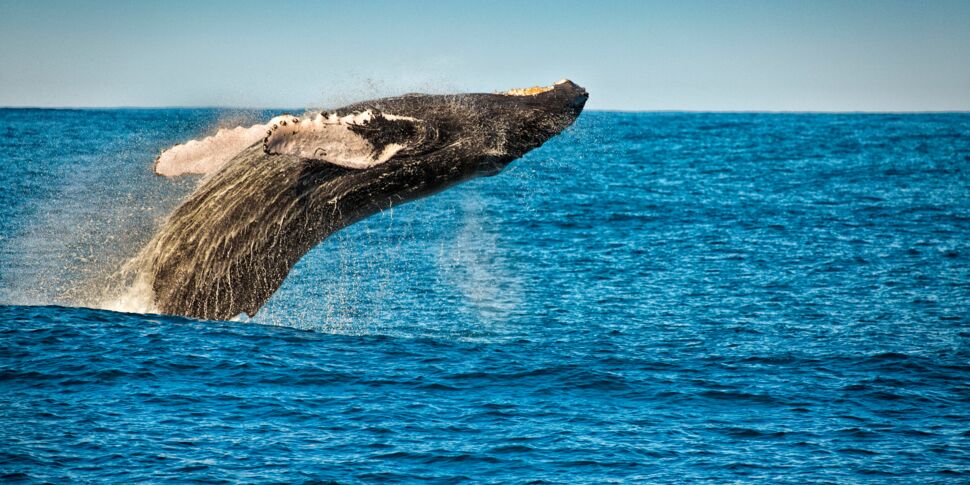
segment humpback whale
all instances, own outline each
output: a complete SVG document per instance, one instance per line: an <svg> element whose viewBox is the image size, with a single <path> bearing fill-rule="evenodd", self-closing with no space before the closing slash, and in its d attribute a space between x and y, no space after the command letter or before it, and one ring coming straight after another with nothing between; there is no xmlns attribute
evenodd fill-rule
<svg viewBox="0 0 970 485"><path fill-rule="evenodd" d="M174 211L136 258L139 275L151 288L152 309L160 313L208 319L229 319L244 313L252 317L280 286L295 263L329 235L371 214L442 190L473 177L495 175L514 160L570 127L582 110L588 97L586 90L566 79L553 85L502 92L447 95L412 94L357 103L329 112L298 116L280 115L264 124L221 131L208 138L175 146L159 155L153 168L158 175L205 174L199 186Z"/></svg>

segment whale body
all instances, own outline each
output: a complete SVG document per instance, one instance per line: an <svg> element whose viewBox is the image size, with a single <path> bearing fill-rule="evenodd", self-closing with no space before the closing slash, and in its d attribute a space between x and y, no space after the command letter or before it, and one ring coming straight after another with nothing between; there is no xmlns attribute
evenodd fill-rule
<svg viewBox="0 0 970 485"><path fill-rule="evenodd" d="M511 162L569 127L581 112L589 95L583 88L565 79L552 86L488 94L427 95L417 94L361 102L337 110L309 116L280 116L263 125L222 131L209 138L174 147L157 158L155 173L171 176L187 173L207 173L199 187L170 215L138 257L141 275L150 286L154 312L209 319L229 319L244 313L252 317L283 282L292 267L300 258L332 233L378 211L434 193L474 177L495 175Z"/></svg>

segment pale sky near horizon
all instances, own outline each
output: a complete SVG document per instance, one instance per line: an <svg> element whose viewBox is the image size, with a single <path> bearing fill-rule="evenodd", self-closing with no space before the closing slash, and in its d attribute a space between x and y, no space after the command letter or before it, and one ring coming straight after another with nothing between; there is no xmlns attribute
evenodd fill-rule
<svg viewBox="0 0 970 485"><path fill-rule="evenodd" d="M554 82L566 76L590 90L590 109L650 110L836 111L970 111L970 1L772 1L594 2L554 1L433 2L295 1L0 1L0 106L83 107L144 106L335 107L350 101L409 92L494 91Z"/></svg>

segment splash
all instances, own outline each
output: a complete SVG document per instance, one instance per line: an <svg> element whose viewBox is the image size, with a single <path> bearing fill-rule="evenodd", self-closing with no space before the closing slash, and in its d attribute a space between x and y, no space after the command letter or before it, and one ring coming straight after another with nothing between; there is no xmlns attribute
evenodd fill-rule
<svg viewBox="0 0 970 485"><path fill-rule="evenodd" d="M115 278L129 276L133 276L133 280L127 281L119 286L105 291L100 300L94 302L93 307L107 310L130 313L140 313L145 314L158 312L153 300L151 282L147 275L143 272L126 268L118 275L114 275ZM139 265L139 258L136 258L125 264L133 267Z"/></svg>
<svg viewBox="0 0 970 485"><path fill-rule="evenodd" d="M452 245L446 250L443 246L438 256L439 269L460 292L466 303L461 307L473 313L475 321L500 325L510 320L522 303L523 282L517 273L509 266L495 232L487 228L487 221L484 214L485 204L481 197L475 194L468 194L461 201L462 225Z"/></svg>

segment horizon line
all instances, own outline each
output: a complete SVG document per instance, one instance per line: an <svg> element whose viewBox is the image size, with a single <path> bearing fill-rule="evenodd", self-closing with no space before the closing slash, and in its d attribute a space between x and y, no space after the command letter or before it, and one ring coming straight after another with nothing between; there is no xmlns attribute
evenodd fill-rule
<svg viewBox="0 0 970 485"><path fill-rule="evenodd" d="M852 110L752 109L727 110L711 109L605 109L583 109L588 112L643 114L677 113L690 114L970 114L970 109L937 109L915 110ZM305 108L253 107L221 106L217 105L203 106L205 105L142 106L52 106L9 105L0 106L0 110L62 110L89 111L130 110L228 110L251 111L309 111Z"/></svg>

